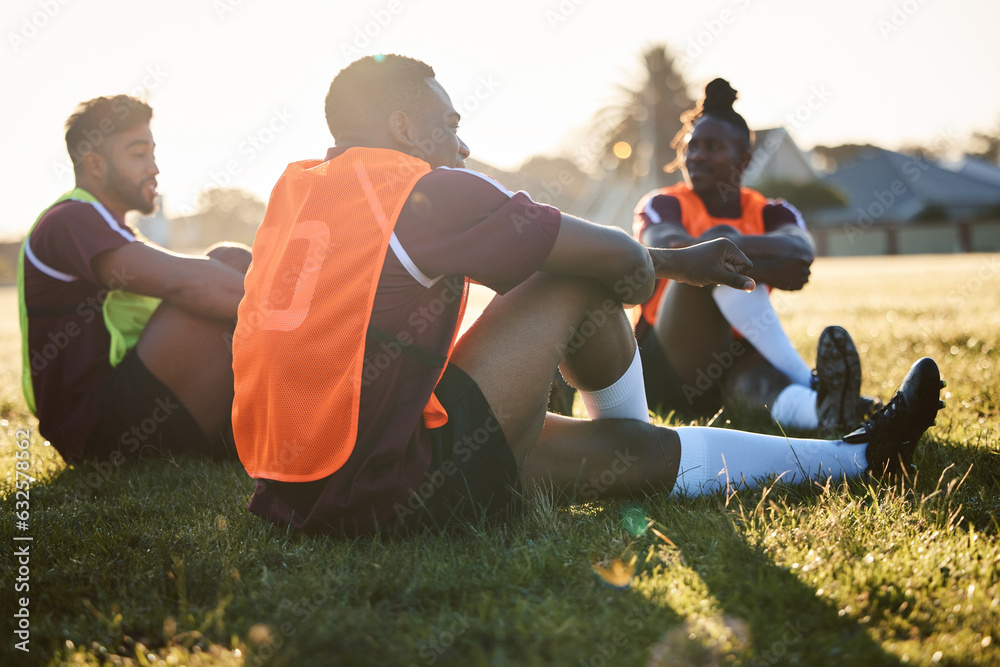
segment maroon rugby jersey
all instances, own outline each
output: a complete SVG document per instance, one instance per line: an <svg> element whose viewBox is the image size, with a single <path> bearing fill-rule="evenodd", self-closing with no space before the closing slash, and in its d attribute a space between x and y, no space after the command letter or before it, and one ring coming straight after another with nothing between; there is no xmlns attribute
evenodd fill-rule
<svg viewBox="0 0 1000 667"><path fill-rule="evenodd" d="M28 343L33 387L41 434L52 443L67 461L74 463L82 452L87 438L96 423L98 391L102 381L113 372L109 360L110 337L103 321L102 305L109 291L92 271L92 259L99 254L136 241L134 231L100 204L69 200L57 204L48 210L31 232L24 265L25 300L28 312ZM116 288L124 288L131 277L120 274Z"/></svg>

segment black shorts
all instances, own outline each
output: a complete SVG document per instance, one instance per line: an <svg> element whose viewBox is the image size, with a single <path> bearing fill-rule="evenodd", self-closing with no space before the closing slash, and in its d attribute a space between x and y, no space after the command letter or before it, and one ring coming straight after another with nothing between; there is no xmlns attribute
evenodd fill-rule
<svg viewBox="0 0 1000 667"><path fill-rule="evenodd" d="M722 394L717 382L711 382L709 386L699 386L684 383L677 375L663 351L652 327L647 327L644 332L640 332L639 344L647 402L650 408L663 416L674 410L676 417L683 421L713 416L722 405Z"/></svg>
<svg viewBox="0 0 1000 667"><path fill-rule="evenodd" d="M87 439L83 459L104 460L116 459L112 463L156 453L165 454L188 454L204 458L220 459L237 457L231 438L221 436L213 441L208 439L190 413L171 390L151 373L134 351L129 352L101 387L98 399L98 422Z"/></svg>
<svg viewBox="0 0 1000 667"><path fill-rule="evenodd" d="M422 508L414 514L415 523L443 528L454 522L461 523L500 515L516 507L520 498L518 467L512 450L490 405L474 380L458 367L450 363L434 391L449 416L447 425L431 430L432 458L429 470L410 498L410 505ZM408 518L403 524L414 523Z"/></svg>
<svg viewBox="0 0 1000 667"><path fill-rule="evenodd" d="M420 433L420 445L430 447L431 462L425 475L410 487L410 492L399 498L385 497L380 502L391 503L391 519L377 520L377 514L385 515L388 507L345 507L353 498L341 479L354 480L360 473L352 458L332 475L308 482L290 482L260 479L250 505L250 511L280 525L292 525L308 533L342 532L347 535L368 534L377 531L388 533L409 532L421 529L441 529L502 514L516 505L519 495L518 471L514 455L494 414L481 390L469 376L456 366L448 365L434 392L449 415L446 425Z"/></svg>

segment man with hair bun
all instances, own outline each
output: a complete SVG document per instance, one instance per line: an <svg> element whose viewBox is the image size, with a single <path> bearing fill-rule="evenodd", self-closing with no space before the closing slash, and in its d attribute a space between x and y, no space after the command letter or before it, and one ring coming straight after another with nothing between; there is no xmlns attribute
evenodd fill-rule
<svg viewBox="0 0 1000 667"><path fill-rule="evenodd" d="M127 212L153 213L156 206L157 169L150 123L152 110L145 102L125 94L83 101L66 122L66 145L74 167L76 186L41 213L23 243L18 266L19 307L22 336L22 387L29 410L39 418L39 429L69 464L95 460L102 472L149 451L215 458L234 457L231 431L232 377L229 341L241 296L250 250L234 244L220 244L203 255L180 255L149 243L124 222Z"/></svg>
<svg viewBox="0 0 1000 667"><path fill-rule="evenodd" d="M509 511L526 488L545 487L561 504L663 491L700 495L724 488L728 481L754 484L773 474L789 482L899 471L909 464L918 439L937 414L940 377L932 359L919 361L904 380L892 406L844 440L801 440L704 427L666 428L650 424L636 339L623 305L648 301L657 277L697 285L726 284L738 290L754 289L748 260L732 241L722 238L678 249L648 249L618 229L590 223L533 200L463 166L471 151L458 135L460 116L429 65L405 56L379 55L355 61L333 78L326 101L327 121L336 143L323 158L291 163L275 186L255 241L232 347L236 389L232 423L241 462L258 484L248 508L266 520L310 533L360 533L462 524ZM590 419L577 419L545 412L556 368L580 393ZM494 289L498 294L464 336L457 337L470 279Z"/></svg>
<svg viewBox="0 0 1000 667"><path fill-rule="evenodd" d="M709 417L724 404L754 415L769 416L781 426L839 434L879 406L876 401L860 396L861 370L859 357L850 336L842 327L828 326L819 337L815 372L803 361L787 337L769 299L769 289L800 290L808 281L815 247L800 213L788 202L771 200L740 184L751 158L752 134L744 119L732 108L737 94L726 80L718 78L708 83L700 106L680 116L685 125L675 139L679 154L672 166L681 166L686 182L647 194L635 209L634 236L650 248L681 248L711 239L728 237L754 262L749 274L758 284L750 294L726 286L698 287L661 280L652 298L644 304L635 330L642 352L648 401L666 411L673 410L683 417Z"/></svg>

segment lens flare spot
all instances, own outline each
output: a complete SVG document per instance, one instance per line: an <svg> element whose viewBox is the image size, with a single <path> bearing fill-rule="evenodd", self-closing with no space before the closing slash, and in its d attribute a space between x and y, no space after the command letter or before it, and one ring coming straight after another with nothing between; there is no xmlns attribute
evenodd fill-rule
<svg viewBox="0 0 1000 667"><path fill-rule="evenodd" d="M645 515L644 511L638 507L629 507L623 511L621 519L622 528L627 532L637 537L645 534L651 524Z"/></svg>
<svg viewBox="0 0 1000 667"><path fill-rule="evenodd" d="M628 142L622 141L614 143L612 150L613 154L619 159L624 160L629 158L632 153L632 147Z"/></svg>

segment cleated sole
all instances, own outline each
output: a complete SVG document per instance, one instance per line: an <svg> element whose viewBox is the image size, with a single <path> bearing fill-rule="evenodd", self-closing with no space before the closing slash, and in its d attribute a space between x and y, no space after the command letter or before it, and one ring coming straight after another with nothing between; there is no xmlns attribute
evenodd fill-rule
<svg viewBox="0 0 1000 667"><path fill-rule="evenodd" d="M859 420L861 372L860 360L854 343L847 331L840 326L829 326L821 333L817 346L817 410L820 430L826 432L836 432Z"/></svg>

